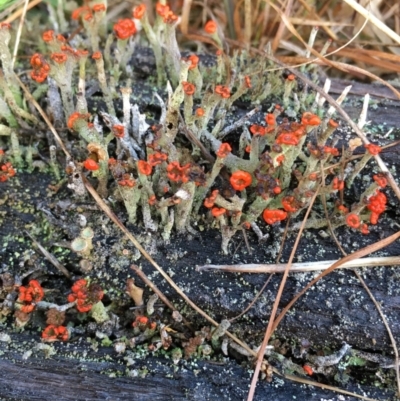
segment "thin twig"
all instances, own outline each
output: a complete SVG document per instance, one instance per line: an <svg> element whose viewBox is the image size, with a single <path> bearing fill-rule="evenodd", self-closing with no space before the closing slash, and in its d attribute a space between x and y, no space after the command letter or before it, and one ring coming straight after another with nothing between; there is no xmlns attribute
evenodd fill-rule
<svg viewBox="0 0 400 401"><path fill-rule="evenodd" d="M187 34L188 30L189 22L189 18L192 4L192 0L184 0L182 8L181 19L180 27L183 34Z"/></svg>
<svg viewBox="0 0 400 401"><path fill-rule="evenodd" d="M372 399L368 397L349 392L345 390L339 389L339 388L324 384L316 382L293 375L285 374L287 375L282 375L286 378L291 380L292 381L325 389L329 390L354 397L367 401L377 401L376 399Z"/></svg>
<svg viewBox="0 0 400 401"><path fill-rule="evenodd" d="M162 302L173 311L177 311L176 307L171 303L168 299L158 288L147 276L139 267L135 265L131 265L130 267L144 282L154 293L156 293ZM185 323L189 323L183 315L182 317Z"/></svg>
<svg viewBox="0 0 400 401"><path fill-rule="evenodd" d="M33 97L29 90L28 89L22 82L16 74L15 78L18 82L20 86L23 90L28 99L35 107L46 123L53 134L58 144L68 158L71 159L71 155L70 154L63 143L61 138L58 134L55 128L49 119L44 111L38 103Z"/></svg>
<svg viewBox="0 0 400 401"><path fill-rule="evenodd" d="M153 292L154 292L159 296L160 300L164 302L172 311L176 311L176 309L174 306L165 296L158 288L146 275L139 267L135 265L131 265L130 268L144 281L147 286L151 288Z"/></svg>
<svg viewBox="0 0 400 401"><path fill-rule="evenodd" d="M22 9L18 9L5 20L2 22L6 23L10 23L14 21L16 19L20 17L23 12L23 10ZM37 5L43 1L41 0L34 0L30 2L27 8L28 11Z"/></svg>
<svg viewBox="0 0 400 401"><path fill-rule="evenodd" d="M12 68L14 66L20 42L23 26L24 26L25 18L28 7L29 0L25 0L22 13L21 18L19 22L16 38L14 47L13 56L11 64Z"/></svg>
<svg viewBox="0 0 400 401"><path fill-rule="evenodd" d="M284 23L282 18L280 18L280 21L278 29L274 37L274 39L272 43L272 50L275 52L278 47L279 43L284 32L286 27ZM287 0L287 2L284 13L287 18L290 14L292 9L293 4L293 0ZM274 5L271 1L267 2L275 9Z"/></svg>
<svg viewBox="0 0 400 401"><path fill-rule="evenodd" d="M51 264L54 266L63 274L69 279L71 279L71 274L54 256L49 252L38 242L28 233L30 232L25 231L25 233L32 241Z"/></svg>
<svg viewBox="0 0 400 401"><path fill-rule="evenodd" d="M247 400L249 401L253 400L255 390L265 350L271 335L274 329L273 326L279 303L286 283L290 268L299 244L301 236L305 226L308 217L311 212L312 207L321 187L320 185L319 185L312 198L303 220L302 224L297 236L291 253L282 278L272 309L267 327L263 341L258 352L257 361L250 388Z"/></svg>
<svg viewBox="0 0 400 401"><path fill-rule="evenodd" d="M396 42L400 45L400 37L397 33L392 30L385 24L376 17L362 6L354 0L343 0L351 7L365 18L368 18L371 22L374 25L383 32L390 37Z"/></svg>

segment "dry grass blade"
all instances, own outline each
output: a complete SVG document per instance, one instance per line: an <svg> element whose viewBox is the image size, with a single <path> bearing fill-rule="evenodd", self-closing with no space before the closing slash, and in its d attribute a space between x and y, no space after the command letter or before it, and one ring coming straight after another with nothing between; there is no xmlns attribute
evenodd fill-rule
<svg viewBox="0 0 400 401"><path fill-rule="evenodd" d="M16 19L20 17L23 13L24 12L23 9L18 9L5 20L4 23L10 23L14 21ZM37 5L43 1L41 0L34 0L28 3L30 4L27 6L27 10L29 10L36 6Z"/></svg>
<svg viewBox="0 0 400 401"><path fill-rule="evenodd" d="M210 38L208 38L208 37L196 34L188 34L187 33L186 38L193 41L197 41L201 42L206 43L218 49L218 46L216 42Z"/></svg>
<svg viewBox="0 0 400 401"><path fill-rule="evenodd" d="M8 3L12 3L1 10L3 11L0 12L0 21L4 21L2 20L9 15L22 4L25 0L16 0Z"/></svg>
<svg viewBox="0 0 400 401"><path fill-rule="evenodd" d="M307 11L311 16L311 17L316 19L318 21L315 21L313 25L316 26L321 26L330 37L335 41L339 39L337 35L328 27L334 25L329 21L322 21L319 16L310 5L307 1L303 0L300 0L300 1L302 5ZM303 18L299 18L299 20L305 21L307 20ZM294 24L293 20L292 21ZM327 25L324 24L326 23Z"/></svg>
<svg viewBox="0 0 400 401"><path fill-rule="evenodd" d="M226 15L228 28L230 36L234 38L236 37L234 23L234 19L233 0L224 0L224 14Z"/></svg>
<svg viewBox="0 0 400 401"><path fill-rule="evenodd" d="M239 0L236 4L233 15L233 23L235 34L239 41L243 41L243 36L241 24L241 6L244 0Z"/></svg>
<svg viewBox="0 0 400 401"><path fill-rule="evenodd" d="M279 26L273 41L272 44L272 48L273 52L275 52L283 35L286 25L282 18L280 21ZM280 9L279 12L280 14L285 16L285 20L290 15L292 8L293 4L293 0L287 0L287 4L285 8L285 11L283 13ZM277 8L272 2L268 3L276 10L278 9Z"/></svg>
<svg viewBox="0 0 400 401"><path fill-rule="evenodd" d="M293 25L301 25L314 26L327 27L331 26L340 27L352 26L352 24L339 22L327 21L317 20L307 19L295 17L290 17L289 20Z"/></svg>
<svg viewBox="0 0 400 401"><path fill-rule="evenodd" d="M332 65L330 60L327 59L307 44L302 37L297 31L285 13L280 10L276 5L272 4L271 5L279 15L281 19L281 24L285 26L296 38L298 38L305 48L319 59L324 59L328 65ZM274 52L275 51L274 47L272 47Z"/></svg>
<svg viewBox="0 0 400 401"><path fill-rule="evenodd" d="M336 61L330 61L329 65L344 72L359 76L367 76L374 80L379 82L391 90L395 96L390 99L396 100L400 99L400 93L394 86L382 79L376 75L364 69L349 64ZM325 66L329 64L322 59L313 59L311 60L305 57L297 56L294 57L290 56L277 56L277 60L286 65L288 65L292 68L298 68L304 65L312 64L313 63L318 65ZM325 57L336 53L340 53L341 50L337 49L327 54ZM393 72L393 63L385 63L386 66ZM281 69L280 67L278 68L271 68L265 71L275 71ZM375 96L386 97L378 94L375 94ZM397 64L394 71L398 70ZM373 92L374 87L370 88Z"/></svg>
<svg viewBox="0 0 400 401"><path fill-rule="evenodd" d="M387 82L374 74L364 69L358 67L343 63L332 61L323 56L318 52L307 44L301 36L297 32L295 28L281 10L279 10L276 6L272 5L273 8L281 15L282 21L296 38L300 40L304 47L320 60L321 63L327 65L345 72L355 72L369 77L380 82L384 85L389 87L398 97L400 100L400 92ZM346 46L343 46L339 49L342 49ZM359 29L358 35L361 31ZM367 20L363 23L366 24ZM309 62L310 60L306 61Z"/></svg>
<svg viewBox="0 0 400 401"><path fill-rule="evenodd" d="M255 273L259 274L270 273L283 273L286 268L286 264L240 264L236 265L205 265L197 267L197 271L216 270L237 273ZM352 269L358 267L396 266L400 265L400 256L395 257L375 257L358 259L352 260L342 264L338 268ZM334 263L338 262L338 260L330 260L326 261L298 263L293 263L290 268L290 273L294 273L318 271L322 271L327 269Z"/></svg>
<svg viewBox="0 0 400 401"><path fill-rule="evenodd" d="M373 65L386 70L399 73L400 71L400 67L398 64L387 61L373 57L366 53L361 51L354 51L354 49L342 49L335 53L340 56L342 56L353 59L359 62L363 62L368 65Z"/></svg>
<svg viewBox="0 0 400 401"><path fill-rule="evenodd" d="M362 25L357 33L348 41L340 47L335 49L328 53L323 56L318 53L319 57L310 60L309 58L293 57L295 58L289 57L280 57L278 58L284 62L290 62L290 60L300 60L298 61L293 61L298 63L297 65L293 65L293 63L291 63L292 67L295 68L301 67L309 64L316 63L322 58L324 58L328 57L337 53L341 50L347 48L360 34L366 25L367 24L367 20L365 20L363 25ZM268 71L273 71L276 69L268 69ZM325 63L321 63L321 65L326 65ZM297 31L295 31L296 33L297 35Z"/></svg>
<svg viewBox="0 0 400 401"><path fill-rule="evenodd" d="M69 271L49 252L38 242L26 231L25 232L26 234L38 248L40 251L53 266L54 266L63 274L69 279L71 279L71 275Z"/></svg>
<svg viewBox="0 0 400 401"><path fill-rule="evenodd" d="M252 4L251 0L244 0L244 22L245 26L244 33L244 40L246 44L250 45L252 32Z"/></svg>
<svg viewBox="0 0 400 401"><path fill-rule="evenodd" d="M259 42L259 48L262 49L265 43L264 41L267 39L266 36L267 27L269 24L268 16L270 15L270 6L268 2L263 2L264 4L264 10L260 13L261 23L257 28L257 38L256 38Z"/></svg>
<svg viewBox="0 0 400 401"><path fill-rule="evenodd" d="M388 53L380 51L368 49L357 49L358 53L365 54L371 57L375 57L383 60L387 60L392 61L396 63L400 63L400 56L398 55Z"/></svg>
<svg viewBox="0 0 400 401"><path fill-rule="evenodd" d="M182 33L186 35L188 31L189 22L189 18L192 4L192 0L184 0L182 8L181 21L180 26Z"/></svg>
<svg viewBox="0 0 400 401"><path fill-rule="evenodd" d="M394 40L396 42L400 45L400 37L397 33L390 29L387 25L383 23L377 18L367 10L364 7L354 0L343 0L356 11L364 17L369 19L371 22L373 24L379 29Z"/></svg>
<svg viewBox="0 0 400 401"><path fill-rule="evenodd" d="M18 27L15 44L14 47L12 62L12 66L14 66L14 65L18 51L20 41L23 27L25 20L26 13L28 9L29 0L25 0L24 5L22 11L21 18Z"/></svg>
<svg viewBox="0 0 400 401"><path fill-rule="evenodd" d="M364 69L345 63L334 61L330 62L330 63L333 67L343 71L351 73L351 72L355 72L362 75L370 77L370 78L379 82L391 89L393 93L395 93L398 99L400 99L400 92L394 87L389 83L372 73Z"/></svg>

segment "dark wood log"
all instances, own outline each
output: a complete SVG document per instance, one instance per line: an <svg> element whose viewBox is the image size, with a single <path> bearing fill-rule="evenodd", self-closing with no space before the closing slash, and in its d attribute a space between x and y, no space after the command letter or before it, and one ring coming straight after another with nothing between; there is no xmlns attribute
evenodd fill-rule
<svg viewBox="0 0 400 401"><path fill-rule="evenodd" d="M245 399L251 375L247 369L230 360L220 364L204 361L181 361L176 367L171 361L164 358L149 357L135 361L129 370L149 371L146 377L117 377L126 373L126 367L121 356L117 356L110 348L102 347L96 353L81 342L73 346L56 345L57 353L48 358L36 352L24 362L21 357L22 344L32 345L31 337L21 334L13 336L12 346L6 346L0 342L0 396L3 401L39 401L56 399L62 401L101 401L105 400L122 401L178 401L182 400L203 401L221 400L240 401ZM340 396L331 391L309 386L303 386L286 379L275 377L271 383L259 382L255 400L273 399L275 401L286 401L290 399L312 400L327 399L334 401L353 401L357 398ZM368 395L383 400L391 396L391 392L387 392L364 386L363 391L368 391ZM360 392L356 385L349 385L347 390ZM110 378L110 374L118 376ZM18 350L14 347L18 343Z"/></svg>
<svg viewBox="0 0 400 401"><path fill-rule="evenodd" d="M119 356L110 348L101 348L96 352L79 343L56 344L57 354L47 358L36 351L25 361L21 355L40 341L39 332L33 331L27 335L14 332L9 325L0 331L8 330L12 338L12 343L0 342L0 396L7 400L50 400L55 396L60 400L185 400L244 399L250 380L247 361L244 368L232 360L225 361L223 365L205 361L181 361L177 370L169 359L148 356L129 367L123 355ZM286 348L290 344L296 346L305 338L309 342L313 353L326 348L333 352L345 341L356 349L392 356L393 352L389 337L376 309L351 270L343 270L331 274L301 298L279 327L275 335ZM155 258L194 302L217 320L235 317L249 304L266 279L266 275L207 272L198 273L195 266L204 264L265 263L274 262L279 232L272 228L270 241L261 244L249 233L250 255L240 234L235 235L229 257L221 254L219 233L213 232L201 233L197 238L175 237L168 247L160 245ZM41 224L43 217L38 217L38 210L44 210L54 229L63 229L72 239L78 223L68 220L68 213L45 201L45 189L50 180L48 176L38 174L36 183L31 183L30 193L18 190L31 180L29 175L19 174L21 184L17 189L7 185L2 186L3 196L7 195L8 203L3 206L3 220L0 232L8 247L0 250L3 266L13 261L17 252L20 256L30 245L26 242L8 237L10 233L21 232L29 223ZM400 289L398 268L365 268L363 275L370 289L381 304L397 342L400 343ZM275 275L261 297L244 317L234 322L230 330L254 347L261 341L281 277ZM272 383L259 383L256 399L286 400L294 398L339 400L338 396L329 391L306 387L275 377ZM341 229L337 230L338 238L347 252L363 247L395 232L398 218L398 200L387 190L389 202L382 224L367 237ZM337 259L340 255L333 240L321 237L318 232L311 230L304 235L299 248L298 259L310 261ZM108 250L98 257L108 266L96 275L98 280L123 290L132 260ZM395 127L392 135L398 138L400 102L376 97L378 108L370 108L368 118L376 128L385 123L379 131L383 134L387 128ZM159 276L153 277L155 283L197 328L206 325ZM289 277L281 302L281 308L312 279L313 274L297 274ZM95 238L100 250L123 240L118 230L108 224L109 234ZM51 275L49 287L54 288L59 282L65 292L70 284L39 256L38 262ZM386 150L381 157L397 170L398 166L398 146ZM356 95L346 108L352 118L356 118L361 110L360 98ZM362 389L381 401L393 396L392 392L387 393L365 385ZM107 375L122 375L134 370L149 372L145 378L111 377ZM103 214L88 209L85 213L89 221L99 222ZM289 238L281 261L287 261L295 236L294 232ZM387 255L399 255L399 246L396 242L380 253ZM385 93L380 87L362 86L360 91ZM139 262L147 274L152 275L154 269L140 258ZM357 389L353 379L348 385L348 390ZM133 246L125 243L124 248L134 252ZM340 91L340 83L334 82L333 87ZM76 266L68 265L70 270L77 272ZM29 205L35 212L26 209L23 205Z"/></svg>

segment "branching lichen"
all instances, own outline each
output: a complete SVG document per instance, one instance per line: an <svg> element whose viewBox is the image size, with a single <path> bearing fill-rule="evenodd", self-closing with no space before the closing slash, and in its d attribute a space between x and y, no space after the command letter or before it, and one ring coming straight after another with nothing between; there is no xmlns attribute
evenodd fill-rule
<svg viewBox="0 0 400 401"><path fill-rule="evenodd" d="M252 228L263 238L257 223L261 216L267 224L277 224L289 216L296 217L307 208L316 191L333 198L328 211L334 227L345 224L365 234L369 232L367 223L377 224L379 216L385 209L386 197L380 189L386 186L385 175L377 175L350 211L337 197L355 178L373 155L381 151L378 145L367 145L364 157L352 168L341 168L349 163L354 148L349 148L341 155L332 138L339 124L322 108L323 102L304 86L300 93L296 77L281 70L267 71L272 62L261 56L253 60L247 52L236 52L231 56L224 53L220 34L214 21L209 21L204 29L219 46L213 66L205 66L196 54L182 56L177 42L175 28L180 20L167 5L157 3L155 23L150 25L145 5L134 7L132 18L121 19L114 24L112 33L107 32L105 21L106 7L100 4L81 7L72 14L72 24L81 24L81 31L71 41L53 31L46 31L41 35L49 54L34 53L31 58L31 78L40 86L48 83L49 99L55 99L53 115L57 120L63 118L70 132L64 136L79 134L80 144L73 138L72 154L81 162L68 160L70 175L84 169L98 181L98 193L105 198L112 193L116 199L124 202L130 222L143 225L146 230L160 233L167 242L173 229L178 233L191 232L204 212L207 220L214 219L221 232L223 253L228 253L230 240L239 229ZM11 27L3 23L0 30L0 50L3 70L0 74L0 90L1 132L10 138L8 155L21 167L23 163L16 128L38 126L38 119L25 108L13 69L9 49ZM153 95L161 106L161 115L148 118L131 98L136 84L130 60L140 35L141 26L155 56L157 88ZM267 114L258 107L246 115L236 115L236 104L239 99L250 101L255 106L268 99ZM93 105L86 86L93 83L102 96L101 103ZM84 194L79 178L71 176L70 185L80 195ZM50 165L57 176L55 149L51 148ZM327 219L311 220L313 227L327 225ZM161 97L164 83L167 89L168 99ZM58 104L61 98L64 118ZM268 98L272 93L279 103ZM27 155L32 158L32 153L28 147Z"/></svg>

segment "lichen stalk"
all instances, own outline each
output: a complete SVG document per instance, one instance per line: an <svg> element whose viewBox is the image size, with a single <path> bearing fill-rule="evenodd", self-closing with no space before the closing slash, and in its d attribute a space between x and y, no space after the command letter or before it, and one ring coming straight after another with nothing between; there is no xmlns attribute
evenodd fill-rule
<svg viewBox="0 0 400 401"><path fill-rule="evenodd" d="M10 32L10 28L5 24L0 24L0 58L2 65L2 70L9 89L15 101L18 106L22 106L22 97L20 89L15 77L13 66L13 61L11 53L9 49L9 45L11 37Z"/></svg>
<svg viewBox="0 0 400 401"><path fill-rule="evenodd" d="M17 126L18 125L24 125L25 121L33 123L38 124L37 118L19 106L18 102L18 98L16 99L1 70L0 71L0 91L3 92L3 97L14 115L14 119L10 119L18 122Z"/></svg>
<svg viewBox="0 0 400 401"><path fill-rule="evenodd" d="M102 56L101 52L97 52L96 55L95 60L98 74L98 78L103 95L107 106L108 113L114 116L116 115L116 114L111 93L107 84L106 74L105 72L103 56Z"/></svg>
<svg viewBox="0 0 400 401"><path fill-rule="evenodd" d="M176 38L176 34L175 30L176 26L175 23L166 23L165 30L165 64L167 67L169 75L169 79L171 80L173 87L177 86L179 82L186 81L187 79L187 70L185 74L185 79L182 79L181 62L181 56L178 44Z"/></svg>
<svg viewBox="0 0 400 401"><path fill-rule="evenodd" d="M193 216L196 216L207 194L214 183L221 170L224 165L225 158L218 157L214 163L211 171L207 177L206 181L204 185L197 188L195 195L194 203L193 208Z"/></svg>
<svg viewBox="0 0 400 401"><path fill-rule="evenodd" d="M63 103L64 114L67 116L71 115L75 109L73 101L72 83L73 65L75 63L71 57L69 57L66 63L58 64L54 64L52 67L51 74L58 86L60 90Z"/></svg>
<svg viewBox="0 0 400 401"><path fill-rule="evenodd" d="M21 148L16 131L13 128L10 133L11 148L13 160L16 166L21 166L23 165L22 153Z"/></svg>
<svg viewBox="0 0 400 401"><path fill-rule="evenodd" d="M164 62L162 54L161 41L157 37L148 20L147 12L146 11L141 20L142 26L149 41L155 57L157 74L157 86L160 88L165 81Z"/></svg>
<svg viewBox="0 0 400 401"><path fill-rule="evenodd" d="M194 182L189 182L182 185L181 189L187 193L186 197L176 206L175 225L176 229L178 233L183 233L186 231L189 224L189 218L193 203L196 186Z"/></svg>
<svg viewBox="0 0 400 401"><path fill-rule="evenodd" d="M136 184L133 188L129 187L122 186L118 186L118 189L121 195L126 209L128 214L128 219L131 224L135 224L137 220L137 210L141 196L141 192Z"/></svg>
<svg viewBox="0 0 400 401"><path fill-rule="evenodd" d="M82 55L79 59L79 79L78 83L77 104L77 110L82 113L87 113L88 111L87 107L86 94L86 63L88 58L87 55Z"/></svg>
<svg viewBox="0 0 400 401"><path fill-rule="evenodd" d="M50 159L50 165L52 169L53 172L58 182L61 178L60 172L59 168L56 155L56 146L52 145L49 147Z"/></svg>

